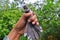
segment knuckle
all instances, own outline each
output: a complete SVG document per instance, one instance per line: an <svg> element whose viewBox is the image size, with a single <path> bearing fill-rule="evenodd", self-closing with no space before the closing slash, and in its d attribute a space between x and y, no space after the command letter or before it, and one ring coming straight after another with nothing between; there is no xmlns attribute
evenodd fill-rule
<svg viewBox="0 0 60 40"><path fill-rule="evenodd" d="M37 18L35 14L34 17L35 18Z"/></svg>
<svg viewBox="0 0 60 40"><path fill-rule="evenodd" d="M36 22L39 22L37 21L39 20L35 19Z"/></svg>

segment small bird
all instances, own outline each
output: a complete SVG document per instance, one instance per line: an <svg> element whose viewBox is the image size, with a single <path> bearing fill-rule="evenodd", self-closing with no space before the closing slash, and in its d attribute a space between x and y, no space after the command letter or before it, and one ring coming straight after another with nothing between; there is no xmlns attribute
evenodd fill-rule
<svg viewBox="0 0 60 40"><path fill-rule="evenodd" d="M26 24L25 32L24 35L27 36L29 40L38 40L40 38L41 34L40 33L42 29L41 28L39 25L34 25L30 22L27 21ZM23 7L25 13L27 13L31 11L25 4ZM28 16L27 20L29 18Z"/></svg>

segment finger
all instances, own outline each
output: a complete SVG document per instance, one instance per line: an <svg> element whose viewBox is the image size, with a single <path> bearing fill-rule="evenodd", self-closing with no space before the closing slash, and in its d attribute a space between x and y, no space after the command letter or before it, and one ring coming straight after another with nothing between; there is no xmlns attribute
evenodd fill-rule
<svg viewBox="0 0 60 40"><path fill-rule="evenodd" d="M39 22L36 22L36 25L39 25Z"/></svg>
<svg viewBox="0 0 60 40"><path fill-rule="evenodd" d="M38 22L36 18L32 23L33 24L38 24L36 23Z"/></svg>
<svg viewBox="0 0 60 40"><path fill-rule="evenodd" d="M38 25L39 25L39 23L37 19L35 19L35 24Z"/></svg>
<svg viewBox="0 0 60 40"><path fill-rule="evenodd" d="M31 22L35 20L36 19L36 15L33 16L28 19L28 22Z"/></svg>
<svg viewBox="0 0 60 40"><path fill-rule="evenodd" d="M36 26L37 25L39 25L39 23L37 19L35 21Z"/></svg>
<svg viewBox="0 0 60 40"><path fill-rule="evenodd" d="M24 13L25 17L28 17L33 16L33 12L28 12L30 13Z"/></svg>
<svg viewBox="0 0 60 40"><path fill-rule="evenodd" d="M32 24L40 25L39 24L39 23L37 19L35 19Z"/></svg>
<svg viewBox="0 0 60 40"><path fill-rule="evenodd" d="M32 15L32 13L24 13L24 17L28 17Z"/></svg>
<svg viewBox="0 0 60 40"><path fill-rule="evenodd" d="M33 26L36 22L34 21L32 22Z"/></svg>

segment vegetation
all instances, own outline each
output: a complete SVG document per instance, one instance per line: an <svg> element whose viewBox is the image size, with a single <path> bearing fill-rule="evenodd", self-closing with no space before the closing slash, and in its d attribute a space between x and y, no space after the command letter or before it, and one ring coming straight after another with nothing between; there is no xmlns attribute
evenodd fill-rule
<svg viewBox="0 0 60 40"><path fill-rule="evenodd" d="M43 32L41 34L41 40L60 40L60 0L56 3L55 3L51 0L47 0L46 4L47 2L47 4L42 7L40 8L42 9L35 10L35 7L34 7L30 5L29 6L31 10L35 12L38 18L40 25L43 29ZM5 37L4 36L8 35L8 34L10 31L14 26L18 20L21 16L23 12L23 11L17 8L14 7L18 4L12 4L12 5L11 9L7 4L7 2L5 7L4 5L4 10L2 6L0 6L0 10L1 8L0 13L0 40L1 40ZM20 39L23 40L28 40L26 38L22 36Z"/></svg>

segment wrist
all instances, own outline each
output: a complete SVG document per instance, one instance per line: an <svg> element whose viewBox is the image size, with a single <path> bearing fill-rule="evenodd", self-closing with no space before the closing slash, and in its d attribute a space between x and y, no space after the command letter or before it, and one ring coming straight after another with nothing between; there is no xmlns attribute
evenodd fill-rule
<svg viewBox="0 0 60 40"><path fill-rule="evenodd" d="M10 40L14 40L17 36L18 39L20 35L18 32L19 31L17 31L13 28L9 34L8 33L8 37Z"/></svg>
<svg viewBox="0 0 60 40"><path fill-rule="evenodd" d="M24 18L21 17L16 24L14 28L14 30L18 31L18 32L24 28L26 24L26 20L25 22Z"/></svg>

